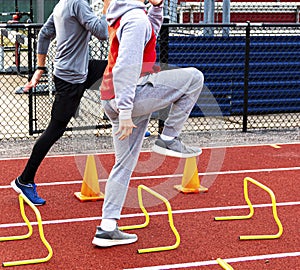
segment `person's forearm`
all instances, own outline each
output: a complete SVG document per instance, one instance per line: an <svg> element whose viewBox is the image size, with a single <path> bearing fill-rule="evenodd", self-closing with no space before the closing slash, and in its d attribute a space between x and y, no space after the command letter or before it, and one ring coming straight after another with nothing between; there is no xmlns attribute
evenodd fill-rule
<svg viewBox="0 0 300 270"><path fill-rule="evenodd" d="M44 67L46 64L46 59L47 55L45 54L37 54L37 66L40 67Z"/></svg>

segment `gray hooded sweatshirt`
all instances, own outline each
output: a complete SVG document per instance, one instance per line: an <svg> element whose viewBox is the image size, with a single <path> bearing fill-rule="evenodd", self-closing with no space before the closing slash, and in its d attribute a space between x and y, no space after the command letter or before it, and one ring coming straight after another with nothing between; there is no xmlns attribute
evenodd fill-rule
<svg viewBox="0 0 300 270"><path fill-rule="evenodd" d="M61 79L71 83L82 83L86 80L88 68L88 55L89 51L88 44L90 40L91 34L102 40L107 39L108 34L106 18L104 14L100 20L93 12L87 0L60 0L39 33L37 51L38 54L47 54L50 42L56 37L57 43L56 55L54 62L54 75Z"/></svg>
<svg viewBox="0 0 300 270"><path fill-rule="evenodd" d="M118 57L115 65L113 69L113 79L115 95L116 106L119 112L119 117L125 119L130 118L133 107L133 101L135 96L136 86L141 83L140 75L141 73L144 49L148 41L150 40L153 28L155 34L158 35L163 19L163 12L162 5L158 7L150 7L146 15L146 6L143 2L136 0L112 0L107 11L106 17L109 25L111 25L121 17L120 24L116 34L120 45L119 46Z"/></svg>

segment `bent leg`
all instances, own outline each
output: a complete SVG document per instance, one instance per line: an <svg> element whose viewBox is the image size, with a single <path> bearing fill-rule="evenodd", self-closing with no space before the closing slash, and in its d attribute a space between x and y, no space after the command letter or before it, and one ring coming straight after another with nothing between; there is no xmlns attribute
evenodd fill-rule
<svg viewBox="0 0 300 270"><path fill-rule="evenodd" d="M108 62L107 60L90 60L89 62L87 80L86 78L85 87L86 89L99 90L99 85L100 87L102 77Z"/></svg>
<svg viewBox="0 0 300 270"><path fill-rule="evenodd" d="M138 87L136 91L134 102L133 116L138 116L158 111L171 105L168 117L165 121L165 124L163 132L166 135L175 137L179 135L190 113L198 98L203 87L204 78L202 72L201 72L195 68L184 68L182 69L177 69L162 71L156 74L149 75L145 84Z"/></svg>
<svg viewBox="0 0 300 270"><path fill-rule="evenodd" d="M28 183L34 183L34 178L39 166L46 155L55 142L61 137L66 129L67 125L72 117L74 116L79 104L84 91L84 84L72 84L56 77L54 77L55 86L56 90L55 98L54 102L52 106L51 117L50 123L44 132L36 142L34 146L30 157L23 172L20 177L22 182L25 184Z"/></svg>

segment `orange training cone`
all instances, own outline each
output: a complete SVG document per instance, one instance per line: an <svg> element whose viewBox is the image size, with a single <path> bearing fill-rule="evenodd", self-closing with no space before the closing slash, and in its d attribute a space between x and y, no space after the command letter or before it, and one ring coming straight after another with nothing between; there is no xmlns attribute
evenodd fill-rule
<svg viewBox="0 0 300 270"><path fill-rule="evenodd" d="M174 188L183 193L192 193L207 192L208 190L207 188L200 185L200 182L198 174L198 170L197 166L196 157L191 157L186 159L183 175L182 180L182 184L180 185L175 185Z"/></svg>
<svg viewBox="0 0 300 270"><path fill-rule="evenodd" d="M93 155L89 155L87 158L86 164L83 181L81 189L81 192L75 192L74 195L81 201L93 201L100 200L104 199L104 195L100 190L100 189L98 181L98 174L97 172L95 160Z"/></svg>

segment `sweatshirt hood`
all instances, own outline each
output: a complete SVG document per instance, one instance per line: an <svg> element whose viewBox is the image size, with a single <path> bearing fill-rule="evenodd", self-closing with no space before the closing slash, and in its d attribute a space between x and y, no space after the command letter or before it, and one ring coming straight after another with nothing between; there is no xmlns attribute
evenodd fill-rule
<svg viewBox="0 0 300 270"><path fill-rule="evenodd" d="M127 12L132 9L140 8L141 9L146 10L146 5L142 2L138 0L112 0L107 10L106 17L108 25L111 26L116 20L122 16Z"/></svg>

